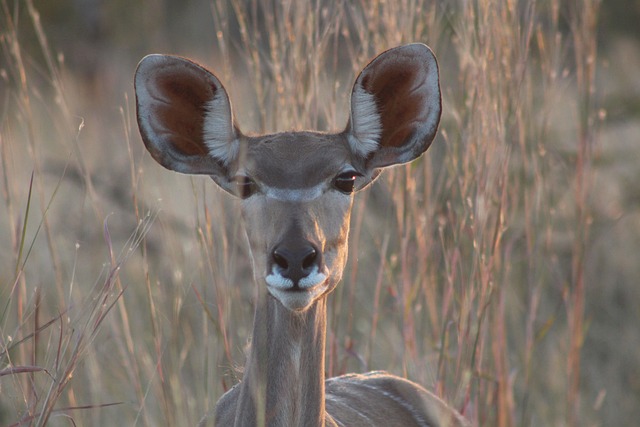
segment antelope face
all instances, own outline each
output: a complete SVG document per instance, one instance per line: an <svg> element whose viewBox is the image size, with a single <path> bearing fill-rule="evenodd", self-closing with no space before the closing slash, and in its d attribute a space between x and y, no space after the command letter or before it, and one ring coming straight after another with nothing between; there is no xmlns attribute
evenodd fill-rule
<svg viewBox="0 0 640 427"><path fill-rule="evenodd" d="M304 310L333 289L341 278L346 260L349 223L354 191L362 189L375 179L382 168L410 161L418 157L428 148L436 133L441 111L437 63L429 48L420 44L411 44L384 52L367 65L356 79L351 95L350 117L345 130L339 133L288 132L258 137L246 137L234 125L230 101L224 88L215 76L195 63L178 57L153 55L144 58L138 66L135 79L138 122L143 141L154 159L167 168L185 173L210 175L218 185L228 192L242 199L242 214L252 254L255 281L289 310Z"/></svg>
<svg viewBox="0 0 640 427"><path fill-rule="evenodd" d="M347 241L353 193L362 174L352 160L346 139L340 136L306 133L286 133L248 140L246 157L236 172L236 193L242 197L242 213L253 259L255 283L265 284L269 293L290 310L301 310L307 308L317 299L333 289L341 278L347 256Z"/></svg>

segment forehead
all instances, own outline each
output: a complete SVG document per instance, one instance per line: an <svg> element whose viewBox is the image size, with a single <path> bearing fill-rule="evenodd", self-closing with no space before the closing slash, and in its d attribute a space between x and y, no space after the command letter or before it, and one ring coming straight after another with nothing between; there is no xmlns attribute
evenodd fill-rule
<svg viewBox="0 0 640 427"><path fill-rule="evenodd" d="M254 179L265 184L289 188L302 188L315 185L319 182L332 178L350 164L350 153L342 136L307 132L290 132L249 139L245 160L241 166Z"/></svg>

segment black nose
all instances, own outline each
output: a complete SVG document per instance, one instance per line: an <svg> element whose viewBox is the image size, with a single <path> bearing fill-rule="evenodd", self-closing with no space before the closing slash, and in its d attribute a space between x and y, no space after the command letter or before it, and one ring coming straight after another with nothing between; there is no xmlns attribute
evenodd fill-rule
<svg viewBox="0 0 640 427"><path fill-rule="evenodd" d="M298 287L298 282L303 278L307 277L315 268L320 268L321 257L319 252L310 242L305 242L299 245L282 243L275 247L272 252L272 264L278 267L275 271L283 277L292 280L294 287Z"/></svg>

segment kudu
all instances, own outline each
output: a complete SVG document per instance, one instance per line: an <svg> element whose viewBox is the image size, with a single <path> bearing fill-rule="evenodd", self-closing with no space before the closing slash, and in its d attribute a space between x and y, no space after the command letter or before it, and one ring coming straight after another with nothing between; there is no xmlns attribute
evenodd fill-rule
<svg viewBox="0 0 640 427"><path fill-rule="evenodd" d="M251 345L243 380L220 398L212 418L218 426L370 426L374 425L413 426L464 426L467 421L433 394L413 382L382 372L347 375L325 380L325 338L328 295L341 279L347 256L347 240L354 193L370 184L383 168L413 160L427 150L435 135L442 111L437 61L430 49L422 44L411 44L386 51L371 61L357 77L351 94L350 115L346 129L340 133L286 132L262 136L246 136L235 126L229 96L216 76L190 60L164 55L149 55L140 62L135 75L137 118L142 138L152 157L164 167L181 173L210 175L221 188L241 199L241 211L250 247L255 283L259 288Z"/></svg>

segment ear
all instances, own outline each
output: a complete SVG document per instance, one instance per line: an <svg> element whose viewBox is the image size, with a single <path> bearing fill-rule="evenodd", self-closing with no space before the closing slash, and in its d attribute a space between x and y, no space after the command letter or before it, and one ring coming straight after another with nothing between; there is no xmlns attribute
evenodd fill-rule
<svg viewBox="0 0 640 427"><path fill-rule="evenodd" d="M135 76L135 87L137 110L137 119L141 135L146 147L154 159L166 168L183 173L211 175L221 186L228 181L227 167L235 161L238 155L241 134L234 126L229 98L220 81L211 73L199 65L182 58L163 55L148 55L139 63Z"/></svg>
<svg viewBox="0 0 640 427"><path fill-rule="evenodd" d="M430 48L423 44L416 43L394 48L384 52L371 61L363 70L357 78L354 85L351 98L350 120L346 130L350 148L353 154L364 162L367 175L372 179L379 173L375 169L408 162L418 157L427 150L435 136L441 115L441 99L437 61Z"/></svg>

